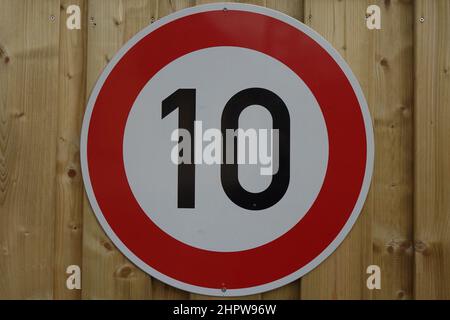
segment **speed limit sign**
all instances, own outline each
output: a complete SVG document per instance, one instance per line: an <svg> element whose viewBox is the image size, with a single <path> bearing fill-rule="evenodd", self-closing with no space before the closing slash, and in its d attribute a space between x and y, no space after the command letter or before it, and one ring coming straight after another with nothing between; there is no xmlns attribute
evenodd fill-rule
<svg viewBox="0 0 450 320"><path fill-rule="evenodd" d="M319 35L298 21L279 12L256 6L237 4L210 4L179 11L148 26L129 41L110 62L99 79L90 97L83 123L81 142L81 159L85 188L95 215L108 236L123 254L148 274L175 287L201 294L228 296L255 294L282 286L308 273L332 253L343 240L355 222L362 208L370 185L374 155L373 133L369 111L358 82L340 55Z"/></svg>

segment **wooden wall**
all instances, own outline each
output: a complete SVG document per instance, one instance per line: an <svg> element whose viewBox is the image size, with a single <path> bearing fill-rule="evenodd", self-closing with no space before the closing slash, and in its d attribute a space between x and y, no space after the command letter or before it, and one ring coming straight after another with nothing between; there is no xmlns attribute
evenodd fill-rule
<svg viewBox="0 0 450 320"><path fill-rule="evenodd" d="M87 97L104 67L119 48L134 34L152 21L179 9L211 1L175 0L0 0L0 298L53 299L129 299L191 299L206 298L172 288L144 274L119 253L98 225L85 196L80 172L79 153L80 128ZM350 234L332 256L301 280L274 291L250 297L256 299L428 299L450 299L450 0L254 0L242 1L278 9L302 21L320 33L334 45L350 65L359 80L367 98L374 123L376 149L375 168L370 192L364 210ZM375 3L382 8L382 30L367 30L365 21L366 7ZM67 290L65 285L67 265L82 265L82 290ZM366 267L372 264L380 265L382 273L382 290L369 291L366 286ZM82 30L67 30L66 25L66 7L78 3L83 16Z"/></svg>

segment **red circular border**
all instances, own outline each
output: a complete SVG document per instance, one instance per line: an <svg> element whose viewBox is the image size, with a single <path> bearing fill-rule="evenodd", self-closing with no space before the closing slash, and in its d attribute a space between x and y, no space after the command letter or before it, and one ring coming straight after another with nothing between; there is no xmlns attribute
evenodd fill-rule
<svg viewBox="0 0 450 320"><path fill-rule="evenodd" d="M182 282L201 287L237 289L256 286L275 281L295 272L317 257L334 240L350 217L361 190L366 167L366 137L364 121L357 98L347 77L329 53L305 33L284 22L262 14L238 10L199 12L173 21L149 33L128 51L115 66L105 81L95 102L88 129L87 148L88 170L94 194L103 215L111 228L128 249L149 266L165 275ZM198 249L177 240L164 232L148 218L135 199L128 184L123 161L123 138L127 118L135 100L143 87L159 70L172 61L193 51L215 46L232 46L253 49L269 55L287 65L306 83L318 101L325 119L329 138L329 160L326 174L322 188L314 204L300 222L278 239L257 248L238 252L216 252Z"/></svg>

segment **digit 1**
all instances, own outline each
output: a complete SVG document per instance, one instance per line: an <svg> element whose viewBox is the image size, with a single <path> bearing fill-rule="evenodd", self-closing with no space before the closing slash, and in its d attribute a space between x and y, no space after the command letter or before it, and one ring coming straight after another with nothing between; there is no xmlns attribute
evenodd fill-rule
<svg viewBox="0 0 450 320"><path fill-rule="evenodd" d="M249 210L262 210L270 207L277 203L284 195L288 188L290 177L290 118L288 109L282 99L274 93L268 90L260 88L251 88L242 91L233 96L226 105L222 115L221 124L222 137L226 137L226 130L229 129L237 130L239 123L239 117L243 110L252 105L258 105L267 109L271 113L273 124L273 129L279 129L279 169L275 175L273 175L271 183L267 189L258 193L251 193L244 189L240 184L238 176L237 151L237 145L234 141L234 160L233 164L222 163L221 168L221 181L223 189L227 195L236 205ZM226 151L226 147L223 147L223 159L227 159Z"/></svg>
<svg viewBox="0 0 450 320"><path fill-rule="evenodd" d="M177 196L178 200L178 208L195 208L195 177L194 148L194 124L196 116L196 89L179 89L162 102L162 120L164 118L178 108L178 128L187 130L191 137L191 163L189 164L182 163L178 165L178 192Z"/></svg>

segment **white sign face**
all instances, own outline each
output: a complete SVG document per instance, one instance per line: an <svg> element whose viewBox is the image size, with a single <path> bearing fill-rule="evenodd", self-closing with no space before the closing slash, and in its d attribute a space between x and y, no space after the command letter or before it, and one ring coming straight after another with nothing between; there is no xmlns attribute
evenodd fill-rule
<svg viewBox="0 0 450 320"><path fill-rule="evenodd" d="M127 177L134 196L147 215L164 231L178 240L201 249L226 252L251 249L265 244L278 238L297 224L311 206L320 191L327 167L328 151L328 142L326 126L319 105L311 92L301 79L287 67L275 59L254 50L232 47L216 47L193 52L178 59L165 67L150 80L139 94L130 112L126 126L124 140L124 160ZM285 102L291 119L291 135L297 139L291 145L291 171L289 187L281 200L269 208L255 212L238 206L229 199L222 188L220 164L197 164L195 168L195 208L178 208L177 203L177 182L178 166L171 161L171 151L178 142L171 141L172 132L178 128L178 111L161 120L161 102L179 88L196 88L196 119L202 123L203 134L198 133L195 138L203 145L202 153L211 142L203 142L202 138L209 129L221 128L221 115L224 107L229 99L244 88L269 88ZM272 176L260 175L261 164L247 164L239 165L239 181L246 190L252 192L263 192L271 184ZM243 129L272 129L272 121L270 113L264 107L253 105L244 110L239 118L239 127Z"/></svg>
<svg viewBox="0 0 450 320"><path fill-rule="evenodd" d="M373 135L370 117L361 89L346 63L327 42L303 24L281 13L261 7L237 4L213 4L186 9L159 20L139 33L123 47L106 68L91 95L83 124L81 147L81 160L86 190L97 218L114 243L131 261L154 277L181 289L208 295L233 296L259 293L287 284L310 271L334 251L350 230L362 207L369 187L373 162Z"/></svg>

